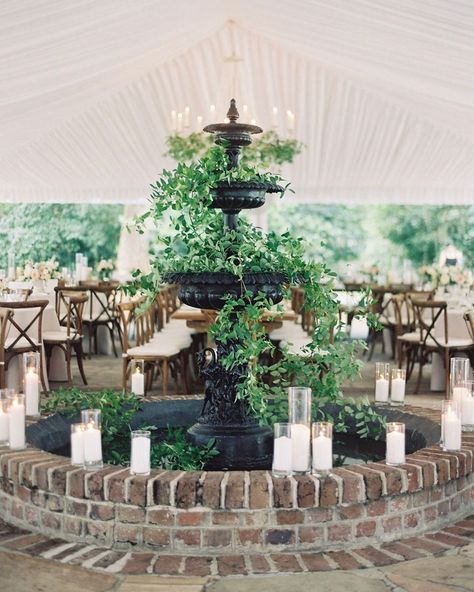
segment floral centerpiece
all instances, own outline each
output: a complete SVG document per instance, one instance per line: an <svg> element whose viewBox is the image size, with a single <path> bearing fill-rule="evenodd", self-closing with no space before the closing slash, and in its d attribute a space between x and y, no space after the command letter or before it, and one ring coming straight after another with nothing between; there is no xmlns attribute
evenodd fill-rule
<svg viewBox="0 0 474 592"><path fill-rule="evenodd" d="M446 266L440 267L431 265L433 266L423 266L417 269L423 284L430 284L433 289L453 287L455 286L459 288L469 288L473 283L474 278L471 270L461 268L454 266Z"/></svg>
<svg viewBox="0 0 474 592"><path fill-rule="evenodd" d="M106 280L110 277L111 273L115 268L114 261L110 260L101 259L96 266L96 270L101 280Z"/></svg>
<svg viewBox="0 0 474 592"><path fill-rule="evenodd" d="M53 257L52 259L45 261L34 262L30 260L27 260L23 268L18 268L17 275L17 279L20 281L31 281L35 282L40 281L46 281L59 278L58 263Z"/></svg>

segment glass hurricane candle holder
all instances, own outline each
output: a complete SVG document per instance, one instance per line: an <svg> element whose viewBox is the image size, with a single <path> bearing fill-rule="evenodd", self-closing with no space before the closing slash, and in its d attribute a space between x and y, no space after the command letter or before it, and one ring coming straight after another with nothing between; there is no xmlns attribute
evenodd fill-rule
<svg viewBox="0 0 474 592"><path fill-rule="evenodd" d="M145 393L144 368L144 360L139 359L135 359L131 361L131 392L139 396L143 396Z"/></svg>
<svg viewBox="0 0 474 592"><path fill-rule="evenodd" d="M25 433L26 423L25 419L26 415L25 402L25 398L23 394L14 394L9 398L8 413L9 446L13 450L25 449L26 445L26 437Z"/></svg>
<svg viewBox="0 0 474 592"><path fill-rule="evenodd" d="M460 401L447 400L442 401L441 434L441 445L444 451L455 451L461 449L461 405Z"/></svg>
<svg viewBox="0 0 474 592"><path fill-rule="evenodd" d="M460 388L460 384L470 379L470 362L468 358L462 357L455 357L450 359L450 376L449 374L450 384L449 397L453 399L457 397L460 398L462 397L461 393L457 392L454 390Z"/></svg>
<svg viewBox="0 0 474 592"><path fill-rule="evenodd" d="M8 415L9 407L9 401L11 393L9 389L0 389L0 446L9 446L9 419Z"/></svg>
<svg viewBox="0 0 474 592"><path fill-rule="evenodd" d="M71 464L76 465L84 465L84 433L86 429L86 424L82 423L76 423L71 425L70 448L71 446Z"/></svg>
<svg viewBox="0 0 474 592"><path fill-rule="evenodd" d="M88 424L92 424L96 427L100 429L101 427L101 411L98 409L86 409L81 411L81 422L87 426Z"/></svg>
<svg viewBox="0 0 474 592"><path fill-rule="evenodd" d="M134 475L140 475L145 476L150 474L151 466L150 462L151 440L151 432L147 430L136 430L131 432L131 454L130 473Z"/></svg>
<svg viewBox="0 0 474 592"><path fill-rule="evenodd" d="M282 477L291 475L292 467L292 441L291 437L292 433L292 425L289 423L274 423L274 444L273 453L272 472L275 477Z"/></svg>
<svg viewBox="0 0 474 592"><path fill-rule="evenodd" d="M103 466L102 453L101 432L100 428L92 422L88 422L85 426L83 434L84 454L84 469L89 470L100 470Z"/></svg>
<svg viewBox="0 0 474 592"><path fill-rule="evenodd" d="M379 404L387 404L389 399L389 391L390 369L390 364L379 362L375 364L375 402Z"/></svg>
<svg viewBox="0 0 474 592"><path fill-rule="evenodd" d="M405 401L406 379L406 369L393 368L391 372L391 392L390 399L391 405L398 406L403 405Z"/></svg>
<svg viewBox="0 0 474 592"><path fill-rule="evenodd" d="M292 445L292 472L296 474L307 474L310 470L310 445L311 435L310 431L311 419L311 389L306 387L291 387L288 389L289 411L289 421L292 425L291 431Z"/></svg>
<svg viewBox="0 0 474 592"><path fill-rule="evenodd" d="M26 413L27 416L38 416L40 413L39 409L40 395L40 382L39 378L40 374L40 356L39 352L27 352L23 354L23 391L25 395Z"/></svg>
<svg viewBox="0 0 474 592"><path fill-rule="evenodd" d="M316 422L312 424L312 473L319 476L328 476L333 466L332 443L333 445L333 424L329 422Z"/></svg>
<svg viewBox="0 0 474 592"><path fill-rule="evenodd" d="M461 408L461 420L462 428L466 431L474 432L474 381L468 380L460 385L463 390L463 395L460 402Z"/></svg>
<svg viewBox="0 0 474 592"><path fill-rule="evenodd" d="M388 422L386 428L386 463L390 465L397 465L405 463L405 424L397 422Z"/></svg>

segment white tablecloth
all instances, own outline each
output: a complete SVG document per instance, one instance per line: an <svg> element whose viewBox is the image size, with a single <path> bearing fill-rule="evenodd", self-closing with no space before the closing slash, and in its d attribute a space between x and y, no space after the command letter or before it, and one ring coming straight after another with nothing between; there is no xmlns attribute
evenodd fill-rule
<svg viewBox="0 0 474 592"><path fill-rule="evenodd" d="M49 384L48 379L54 381L67 381L67 368L64 353L58 348L53 348L49 376L46 372L46 360L43 347L42 355L43 363L43 370L47 388L49 389ZM14 388L17 392L20 388L22 376L22 356L16 356L9 362L6 378L6 383L8 388ZM42 331L60 331L60 324L54 306L48 305L43 312L43 324ZM14 318L16 323L23 328L28 326L36 314L38 309L14 309ZM38 330L36 321L29 330L28 335L33 339L37 339ZM12 326L7 337L17 337L18 331Z"/></svg>

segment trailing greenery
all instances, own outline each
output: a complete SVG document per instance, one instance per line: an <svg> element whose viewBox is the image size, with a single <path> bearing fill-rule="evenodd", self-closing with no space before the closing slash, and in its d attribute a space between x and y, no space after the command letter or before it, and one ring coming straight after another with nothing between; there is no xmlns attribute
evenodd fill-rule
<svg viewBox="0 0 474 592"><path fill-rule="evenodd" d="M286 232L280 235L274 232L264 233L241 217L236 231L224 226L221 212L210 208L212 201L211 190L223 183L254 180L274 184L282 182L279 176L261 172L257 166L244 163L230 171L226 154L222 147L213 147L199 160L189 164L179 163L173 171L164 171L160 179L153 185L150 210L137 221L139 229L146 219L151 219L159 229L156 237L158 254L152 262L151 272L147 274L136 273L132 292L141 291L152 301L169 272L231 272L242 282L243 294L240 299L228 299L210 332L219 342L236 344L230 354L219 362L229 369L242 365L249 367L245 379L239 386L238 396L246 400L251 413L268 423L288 416L286 388L291 384L302 384L312 387L314 395L315 416L326 401L339 402L340 413L333 419L342 427L344 418L358 413L358 431L361 436L379 437L384 423L366 403L344 401L341 394L342 384L359 373L359 365L355 356L357 344L348 340L344 327L339 324L338 304L334 290L334 274L325 264L306 261L304 241ZM281 272L287 279L285 296L290 297L292 286L305 285L305 309L312 312L316 321L304 356L291 354L287 347L277 353L265 333L262 320L272 309L272 304L262 295L256 298L246 291L244 276L250 272ZM368 312L371 298L366 293L360 303L359 313L367 316L373 325L375 320ZM168 221L168 231L163 231L163 221Z"/></svg>
<svg viewBox="0 0 474 592"><path fill-rule="evenodd" d="M14 248L17 266L23 265L26 260L38 261L53 258L58 262L60 268L74 264L76 252L81 252L89 258L89 265L94 266L102 259L115 259L117 251L121 225L120 218L123 211L123 205L29 204L16 203L14 204L0 204L0 243L3 247L0 251L0 269L5 269L7 264L7 252Z"/></svg>
<svg viewBox="0 0 474 592"><path fill-rule="evenodd" d="M82 409L100 409L102 422L102 440L104 460L108 464L128 465L130 461L130 426L133 416L142 409L142 401L132 394L110 390L106 390L98 392L84 392L76 388L53 391L42 406L45 413L56 413L69 417L76 416ZM192 444L186 437L185 430L178 428L167 428L166 441L160 442L153 438L151 448L151 468L160 468L170 470L201 470L207 461L218 454L214 447L214 442L210 441L205 447L199 448ZM143 425L136 429L157 430L154 426Z"/></svg>
<svg viewBox="0 0 474 592"><path fill-rule="evenodd" d="M293 162L295 157L302 152L303 145L295 139L281 139L275 131L271 130L256 136L252 144L242 149L241 165L253 165L265 168L277 166ZM194 161L206 155L213 145L213 139L211 135L203 132L194 132L186 136L176 134L166 138L167 151L166 155L172 158L177 162L185 162Z"/></svg>

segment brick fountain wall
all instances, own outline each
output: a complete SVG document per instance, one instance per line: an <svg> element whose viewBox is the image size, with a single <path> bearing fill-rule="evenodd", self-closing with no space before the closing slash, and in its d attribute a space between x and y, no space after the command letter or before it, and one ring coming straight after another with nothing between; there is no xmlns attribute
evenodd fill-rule
<svg viewBox="0 0 474 592"><path fill-rule="evenodd" d="M157 550L166 554L187 555L209 554L228 555L278 551L326 550L398 539L442 527L472 512L474 504L474 481L473 466L474 434L464 433L462 451L447 454L438 447L425 448L407 456L406 464L392 468L381 462L336 468L330 478L320 479L310 476L275 479L268 471L210 472L153 471L149 477L130 476L128 469L110 466L95 472L87 472L69 464L69 459L31 448L16 452L0 447L0 516L8 522L49 535L122 549ZM415 408L405 408L408 412L439 421L439 412Z"/></svg>

